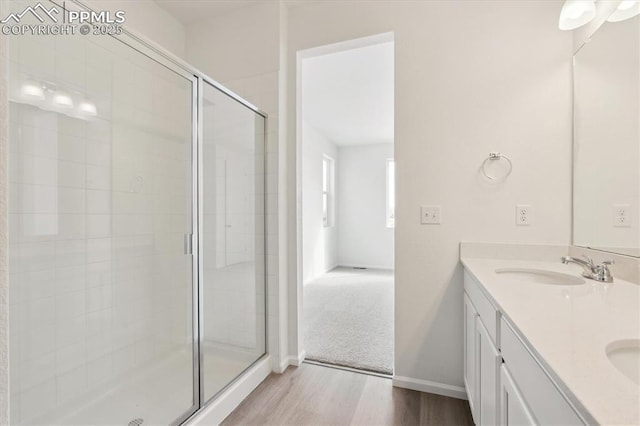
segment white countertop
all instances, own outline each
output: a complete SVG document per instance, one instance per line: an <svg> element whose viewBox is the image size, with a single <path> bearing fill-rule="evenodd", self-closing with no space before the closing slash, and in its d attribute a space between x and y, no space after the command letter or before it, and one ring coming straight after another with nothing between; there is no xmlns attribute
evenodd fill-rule
<svg viewBox="0 0 640 426"><path fill-rule="evenodd" d="M608 360L605 349L610 342L618 340L640 339L640 285L615 278L612 284L601 283L587 279L585 284L570 286L545 285L494 273L497 268L531 268L548 270L580 276L582 268L576 265L564 265L559 261L506 260L462 257L461 261L467 270L484 286L485 292L524 339L548 372L589 422L593 421L605 425L617 424L640 425L640 387L617 370Z"/></svg>

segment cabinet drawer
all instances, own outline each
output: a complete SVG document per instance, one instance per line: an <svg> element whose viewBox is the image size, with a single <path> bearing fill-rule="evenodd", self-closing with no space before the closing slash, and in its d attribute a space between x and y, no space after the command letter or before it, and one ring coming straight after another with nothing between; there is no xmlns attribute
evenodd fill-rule
<svg viewBox="0 0 640 426"><path fill-rule="evenodd" d="M497 346L498 326L498 312L482 291L480 285L474 277L465 269L464 272L464 287L467 294L486 328L493 343Z"/></svg>
<svg viewBox="0 0 640 426"><path fill-rule="evenodd" d="M530 410L538 425L584 425L582 421L561 392L557 388L512 329L502 317L500 328L500 348L502 357Z"/></svg>

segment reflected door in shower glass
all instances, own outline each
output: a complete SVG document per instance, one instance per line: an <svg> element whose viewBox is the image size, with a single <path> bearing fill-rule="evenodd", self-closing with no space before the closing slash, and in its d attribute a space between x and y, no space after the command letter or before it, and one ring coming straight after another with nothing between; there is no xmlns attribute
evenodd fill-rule
<svg viewBox="0 0 640 426"><path fill-rule="evenodd" d="M194 410L192 256L184 253L184 234L192 233L192 119L193 79L180 75L110 36L17 36L10 39L10 142L9 153L10 183L10 332L11 424L126 424L138 418L146 424L168 424ZM18 9L27 3L15 2Z"/></svg>
<svg viewBox="0 0 640 426"><path fill-rule="evenodd" d="M264 118L221 91L204 83L203 116L202 166L203 171L202 264L203 311L202 372L205 400L210 399L265 353L264 175Z"/></svg>

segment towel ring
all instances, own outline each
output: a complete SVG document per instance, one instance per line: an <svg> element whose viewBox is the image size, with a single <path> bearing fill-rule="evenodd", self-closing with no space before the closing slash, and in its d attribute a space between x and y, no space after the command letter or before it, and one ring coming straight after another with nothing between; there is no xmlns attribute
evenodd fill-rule
<svg viewBox="0 0 640 426"><path fill-rule="evenodd" d="M512 170L512 163L510 159L505 155L498 152L491 152L487 158L483 161L481 169L484 176L491 180L505 179L511 174ZM486 166L489 161L498 161L502 159L505 159L508 164L508 171L503 177L499 178L489 175L486 170Z"/></svg>

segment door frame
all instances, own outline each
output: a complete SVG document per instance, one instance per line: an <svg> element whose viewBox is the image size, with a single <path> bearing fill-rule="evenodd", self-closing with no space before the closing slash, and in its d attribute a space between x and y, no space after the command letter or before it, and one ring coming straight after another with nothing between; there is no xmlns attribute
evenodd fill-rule
<svg viewBox="0 0 640 426"><path fill-rule="evenodd" d="M303 198L302 152L303 148L302 137L302 108L303 104L302 89L302 64L304 60L328 54L341 52L388 42L395 42L394 32L386 32L368 36L296 51L296 91L295 112L296 122L295 145L295 197L296 203L295 240L296 244L295 251L295 286L290 286L293 290L292 296L295 300L296 309L291 318L291 334L289 338L293 339L292 345L296 350L292 360L293 365L299 365L305 360L306 354L302 332L303 326L303 214L302 204Z"/></svg>

